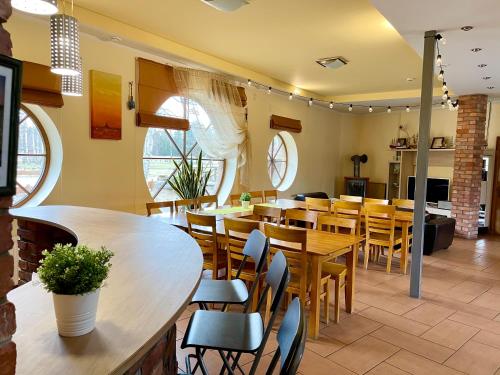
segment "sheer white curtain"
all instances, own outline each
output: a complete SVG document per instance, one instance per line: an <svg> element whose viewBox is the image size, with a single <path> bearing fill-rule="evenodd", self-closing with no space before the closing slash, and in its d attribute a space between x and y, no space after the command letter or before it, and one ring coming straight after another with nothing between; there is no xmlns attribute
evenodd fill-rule
<svg viewBox="0 0 500 375"><path fill-rule="evenodd" d="M225 77L209 72L184 68L174 68L174 77L180 95L188 98L190 118L197 118L199 121L190 121L190 129L204 153L214 158L228 159L237 158L241 185L248 185L247 160L247 144L248 140L246 116L238 89ZM203 118L196 110L192 102L197 102L206 112L209 119Z"/></svg>

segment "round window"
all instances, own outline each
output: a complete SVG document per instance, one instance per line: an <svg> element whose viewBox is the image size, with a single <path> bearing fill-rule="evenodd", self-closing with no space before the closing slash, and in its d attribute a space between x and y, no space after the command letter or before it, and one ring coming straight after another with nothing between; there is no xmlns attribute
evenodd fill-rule
<svg viewBox="0 0 500 375"><path fill-rule="evenodd" d="M272 185L277 189L281 191L287 190L292 184L296 176L298 164L298 159L297 148L293 138L290 133L282 131L273 137L268 149L267 158L267 166L268 172Z"/></svg>

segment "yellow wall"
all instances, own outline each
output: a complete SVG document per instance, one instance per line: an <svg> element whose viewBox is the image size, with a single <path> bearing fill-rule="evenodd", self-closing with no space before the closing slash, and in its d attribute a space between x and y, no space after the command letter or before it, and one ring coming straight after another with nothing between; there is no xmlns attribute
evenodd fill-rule
<svg viewBox="0 0 500 375"><path fill-rule="evenodd" d="M139 56L160 61L165 61L150 54L101 40L81 33L81 49L84 71L84 96L78 98L66 97L63 109L45 109L59 130L63 142L64 157L61 176L53 191L44 204L65 204L100 207L135 212L144 212L144 203L151 200L143 175L142 158L143 147L146 129L135 127L134 112L126 109L127 91L127 82L135 80L135 58ZM267 172L267 149L272 138L278 132L269 128L270 115L275 114L300 119L303 127L303 133L293 135L298 148L299 164L297 176L291 188L281 196L307 191L325 191L333 195L335 178L341 171L338 163L340 142L344 127L354 119L350 115L336 113L326 108L308 107L307 103L275 95L268 95L263 91L247 88L250 139L251 145L250 178L251 190L272 188ZM89 72L91 68L120 75L122 79L122 141L91 140L89 134L89 99L88 90ZM6 26L12 35L15 57L21 59L50 65L49 31L48 22L15 13Z"/></svg>

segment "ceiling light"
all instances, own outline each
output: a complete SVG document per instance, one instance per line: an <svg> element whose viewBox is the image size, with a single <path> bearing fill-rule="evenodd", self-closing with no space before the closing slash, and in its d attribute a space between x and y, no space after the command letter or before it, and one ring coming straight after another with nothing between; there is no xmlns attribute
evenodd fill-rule
<svg viewBox="0 0 500 375"><path fill-rule="evenodd" d="M289 96L289 100L292 100L293 98L293 93L290 93Z"/></svg>
<svg viewBox="0 0 500 375"><path fill-rule="evenodd" d="M408 106L406 106L406 112L410 112L410 107Z"/></svg>
<svg viewBox="0 0 500 375"><path fill-rule="evenodd" d="M495 88L494 86L488 86L487 89L491 90Z"/></svg>
<svg viewBox="0 0 500 375"><path fill-rule="evenodd" d="M249 78L247 81L248 86L251 86L252 84L252 82Z"/></svg>
<svg viewBox="0 0 500 375"><path fill-rule="evenodd" d="M112 35L110 38L110 41L114 42L118 42L122 41L122 38L120 36L116 35Z"/></svg>
<svg viewBox="0 0 500 375"><path fill-rule="evenodd" d="M329 107L331 109L335 108L334 107L334 103L332 102L334 101L330 102Z"/></svg>
<svg viewBox="0 0 500 375"><path fill-rule="evenodd" d="M415 80L415 78L413 77L408 77L406 78L407 82L411 82Z"/></svg>
<svg viewBox="0 0 500 375"><path fill-rule="evenodd" d="M440 71L437 78L438 78L439 81L443 81L444 79L444 72L445 71L441 70Z"/></svg>
<svg viewBox="0 0 500 375"><path fill-rule="evenodd" d="M480 68L482 68L487 67L487 64L478 64L477 66Z"/></svg>
<svg viewBox="0 0 500 375"><path fill-rule="evenodd" d="M438 53L436 60L436 64L438 65L442 65L442 56L439 54Z"/></svg>
<svg viewBox="0 0 500 375"><path fill-rule="evenodd" d="M472 48L471 51L475 53L482 51L482 48Z"/></svg>
<svg viewBox="0 0 500 375"><path fill-rule="evenodd" d="M76 75L80 74L78 68L80 63L79 40L78 21L74 17L63 14L58 14L50 17L51 54L51 71L56 74L63 75Z"/></svg>
<svg viewBox="0 0 500 375"><path fill-rule="evenodd" d="M337 69L348 64L348 60L341 56L337 56L335 57L322 58L317 60L316 59L316 63L326 68L333 69Z"/></svg>
<svg viewBox="0 0 500 375"><path fill-rule="evenodd" d="M269 86L267 92L269 94L271 94L272 90L272 88L273 87Z"/></svg>
<svg viewBox="0 0 500 375"><path fill-rule="evenodd" d="M202 0L204 3L218 10L220 10L226 12L231 12L236 10L245 5L249 4L247 0Z"/></svg>
<svg viewBox="0 0 500 375"><path fill-rule="evenodd" d="M392 111L391 106L388 106L387 109L387 113L391 113Z"/></svg>
<svg viewBox="0 0 500 375"><path fill-rule="evenodd" d="M62 78L61 91L62 95L69 96L83 96L82 73L82 64L80 58L80 62L78 67L79 73L78 75L69 75L71 76L63 75Z"/></svg>
<svg viewBox="0 0 500 375"><path fill-rule="evenodd" d="M41 15L51 15L56 14L58 10L57 5L57 0L11 0L12 7L18 10L29 13Z"/></svg>
<svg viewBox="0 0 500 375"><path fill-rule="evenodd" d="M351 111L352 113L353 107L353 106L354 105L350 104L348 109L350 113Z"/></svg>
<svg viewBox="0 0 500 375"><path fill-rule="evenodd" d="M444 110L445 106L445 102L441 102L441 106Z"/></svg>
<svg viewBox="0 0 500 375"><path fill-rule="evenodd" d="M371 105L369 107L369 112L372 113L373 111L373 109Z"/></svg>
<svg viewBox="0 0 500 375"><path fill-rule="evenodd" d="M447 91L446 90L442 96L442 99L445 100L448 98L448 93L450 92Z"/></svg>
<svg viewBox="0 0 500 375"><path fill-rule="evenodd" d="M473 26L464 26L460 28L462 29L460 30L465 31L469 31L473 29Z"/></svg>
<svg viewBox="0 0 500 375"><path fill-rule="evenodd" d="M491 76L485 76L481 78L484 80L488 80L492 78Z"/></svg>
<svg viewBox="0 0 500 375"><path fill-rule="evenodd" d="M443 92L447 92L448 88L447 87L446 82L443 82L442 89Z"/></svg>
<svg viewBox="0 0 500 375"><path fill-rule="evenodd" d="M313 102L313 98L310 98L308 102L308 105L311 106L312 106Z"/></svg>

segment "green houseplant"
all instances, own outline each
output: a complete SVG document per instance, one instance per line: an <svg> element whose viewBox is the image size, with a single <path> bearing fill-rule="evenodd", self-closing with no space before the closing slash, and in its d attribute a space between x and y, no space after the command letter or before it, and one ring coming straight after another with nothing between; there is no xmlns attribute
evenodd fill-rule
<svg viewBox="0 0 500 375"><path fill-rule="evenodd" d="M242 207L247 208L249 207L251 199L251 194L247 192L245 192L241 194L240 199L242 206Z"/></svg>
<svg viewBox="0 0 500 375"><path fill-rule="evenodd" d="M58 330L60 335L69 337L83 335L92 331L95 325L97 307L100 289L104 280L108 277L111 266L110 260L113 255L111 251L103 247L97 251L85 245L56 244L51 251L43 250L44 259L40 260L41 264L37 271L38 276L47 291L52 292Z"/></svg>
<svg viewBox="0 0 500 375"><path fill-rule="evenodd" d="M178 194L181 199L192 199L197 198L206 194L207 186L211 174L211 170L205 171L202 162L202 153L201 151L195 163L192 158L191 160L183 159L181 163L174 161L177 171L168 181L173 190Z"/></svg>

